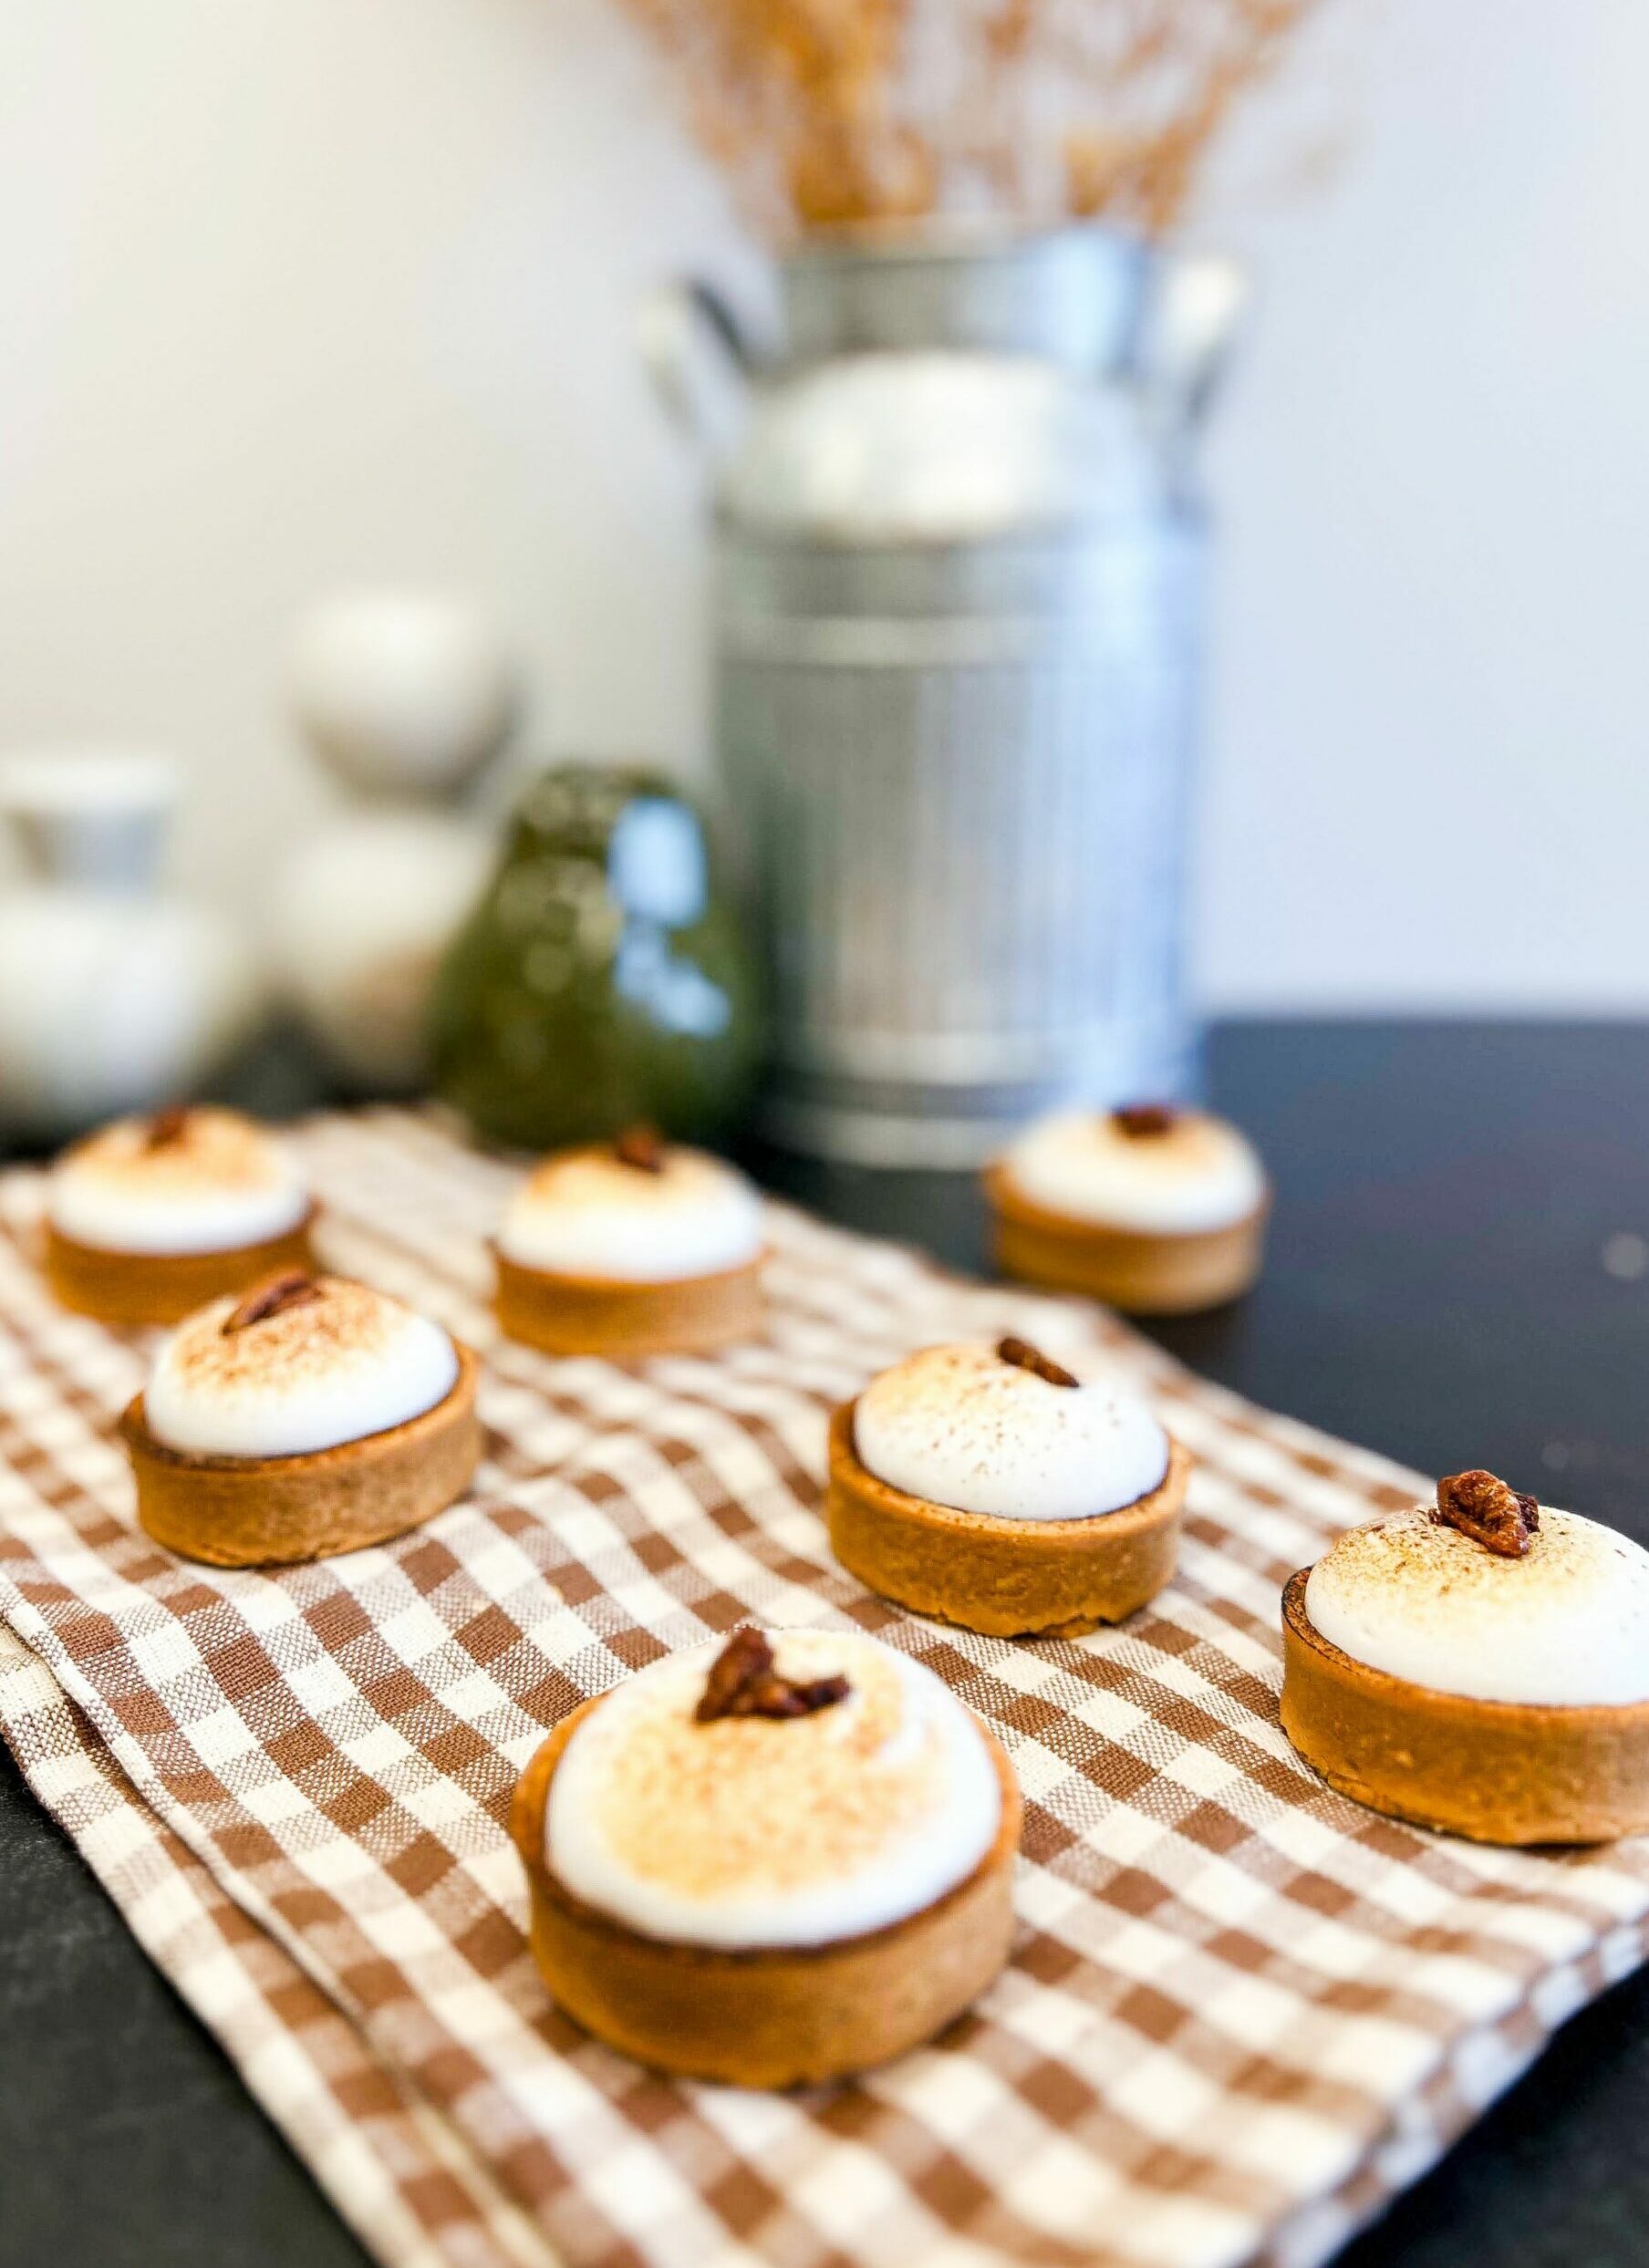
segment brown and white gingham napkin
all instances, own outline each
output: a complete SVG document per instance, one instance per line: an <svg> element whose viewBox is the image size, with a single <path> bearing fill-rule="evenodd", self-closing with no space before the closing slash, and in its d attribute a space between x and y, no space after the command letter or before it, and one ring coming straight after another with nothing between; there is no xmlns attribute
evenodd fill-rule
<svg viewBox="0 0 1649 2268"><path fill-rule="evenodd" d="M38 1176L0 1180L0 1721L38 1792L369 2247L398 2268L980 2268L1315 2263L1429 2163L1572 2010L1649 1951L1649 1847L1561 1855L1498 1852L1400 1828L1328 1793L1293 1757L1277 1725L1279 1586L1339 1528L1419 1493L1414 1477L1204 1384L1092 1310L954 1281L916 1257L773 1209L770 1335L716 1361L555 1362L495 1341L483 1246L510 1175L410 1113L318 1119L297 1136L326 1209L325 1257L418 1302L485 1351L489 1456L471 1499L397 1544L296 1571L223 1574L172 1559L133 1527L130 1476L109 1423L143 1375L146 1346L57 1311L29 1262ZM999 1983L939 2042L856 2083L779 2098L658 2079L583 2037L549 2005L524 1948L525 1890L503 1826L513 1782L548 1724L629 1670L745 1619L868 1628L932 1665L1007 1743L1028 1799L1015 1954ZM1178 1579L1123 1631L1024 1646L940 1630L876 1602L833 1564L817 1512L828 1408L913 1346L1008 1326L1057 1348L1096 1338L1148 1390L1198 1461Z"/></svg>

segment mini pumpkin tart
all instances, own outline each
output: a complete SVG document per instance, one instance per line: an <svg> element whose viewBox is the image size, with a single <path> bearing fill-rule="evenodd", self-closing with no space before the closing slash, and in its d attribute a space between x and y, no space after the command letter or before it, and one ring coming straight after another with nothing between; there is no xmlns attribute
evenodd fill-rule
<svg viewBox="0 0 1649 2268"><path fill-rule="evenodd" d="M379 1543L430 1517L465 1492L480 1455L475 1358L433 1322L359 1282L295 1272L271 1279L238 1302L224 1298L189 1319L161 1350L146 1389L125 1410L119 1428L134 1468L140 1524L158 1541L187 1557L223 1567L298 1562Z"/></svg>
<svg viewBox="0 0 1649 2268"><path fill-rule="evenodd" d="M1312 1569L1296 1573L1284 1592L1281 1724L1295 1749L1333 1787L1378 1811L1492 1844L1578 1843L1605 1840L1649 1828L1649 1554L1627 1538L1578 1515L1538 1506L1486 1472L1472 1470L1441 1481L1436 1506L1382 1518L1342 1536Z"/></svg>
<svg viewBox="0 0 1649 2268"><path fill-rule="evenodd" d="M819 2082L886 2061L928 2038L973 2002L1005 1963L1012 1929L1011 1886L1022 1808L1012 1767L998 1742L929 1670L861 1633L744 1629L728 1641L662 1659L572 1714L538 1749L518 1785L511 1826L530 1881L532 1949L549 1988L565 2013L603 2041L658 2069L756 2088Z"/></svg>
<svg viewBox="0 0 1649 2268"><path fill-rule="evenodd" d="M918 1612L989 1635L1074 1637L1125 1617L1160 1591L1173 1576L1190 1459L1144 1403L1091 1362L1073 1372L1012 1336L991 1346L967 1344L929 1347L879 1375L857 1400L837 1408L830 1428L825 1517L839 1562L882 1596Z"/></svg>
<svg viewBox="0 0 1649 2268"><path fill-rule="evenodd" d="M44 1267L56 1298L67 1308L114 1324L174 1323L221 1294L236 1293L276 1270L310 1265L309 1230L316 1209L296 1166L284 1150L253 1122L229 1110L190 1106L115 1123L65 1152L49 1176L44 1237Z"/></svg>
<svg viewBox="0 0 1649 2268"><path fill-rule="evenodd" d="M1125 1311L1146 1314L1189 1312L1223 1304L1249 1289L1259 1274L1270 1191L1262 1166L1246 1138L1227 1122L1203 1113L1149 1103L1103 1113L1062 1113L1032 1124L985 1171L985 1190L992 1219L994 1257L1002 1272L1036 1285L1084 1293Z"/></svg>
<svg viewBox="0 0 1649 2268"><path fill-rule="evenodd" d="M635 1126L608 1144L560 1152L544 1160L524 1184L505 1215L495 1243L498 1319L505 1335L555 1354L624 1357L710 1351L759 1334L763 1319L760 1269L764 1257L760 1198L745 1178L714 1156L664 1142L651 1128Z"/></svg>

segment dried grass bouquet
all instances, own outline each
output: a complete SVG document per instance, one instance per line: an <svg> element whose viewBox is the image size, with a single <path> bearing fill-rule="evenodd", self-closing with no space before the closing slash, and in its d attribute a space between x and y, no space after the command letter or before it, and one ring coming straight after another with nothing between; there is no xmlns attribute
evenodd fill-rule
<svg viewBox="0 0 1649 2268"><path fill-rule="evenodd" d="M701 140L730 174L744 206L769 233L896 224L944 213L996 212L1025 222L1096 215L1156 233L1180 215L1207 150L1239 95L1267 72L1314 0L621 0L672 62Z"/></svg>

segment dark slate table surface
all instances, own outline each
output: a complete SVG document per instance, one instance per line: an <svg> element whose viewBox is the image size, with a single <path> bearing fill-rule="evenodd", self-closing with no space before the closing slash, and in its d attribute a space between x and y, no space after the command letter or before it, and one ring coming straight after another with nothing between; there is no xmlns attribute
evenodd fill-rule
<svg viewBox="0 0 1649 2268"><path fill-rule="evenodd" d="M1255 1398L1432 1472L1484 1464L1522 1488L1607 1519L1649 1541L1649 1027L1267 1022L1227 1025L1214 1034L1209 1068L1213 1098L1260 1139L1280 1190L1270 1267L1260 1292L1236 1310L1160 1328L1159 1338L1193 1365ZM0 1750L0 2268L346 2268L365 2257L256 2108L213 2043L173 1997ZM1643 2268L1649 2242L1649 1971L1573 2019L1540 2064L1434 2172L1341 2257L1352 2268ZM980 1262L980 1223L970 1186L941 1175L870 1174L763 1158L769 1182L849 1224L925 1245L963 1267ZM250 1099L272 1110L306 1098L289 1063L263 1071Z"/></svg>

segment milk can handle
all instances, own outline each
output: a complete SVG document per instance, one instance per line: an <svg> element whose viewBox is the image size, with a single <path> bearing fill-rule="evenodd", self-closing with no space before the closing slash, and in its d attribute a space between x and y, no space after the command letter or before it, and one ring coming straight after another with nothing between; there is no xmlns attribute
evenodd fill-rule
<svg viewBox="0 0 1649 2268"><path fill-rule="evenodd" d="M1241 264L1219 254L1171 253L1160 255L1146 299L1136 359L1166 433L1185 433L1202 425L1241 333L1250 298L1250 278Z"/></svg>
<svg viewBox="0 0 1649 2268"><path fill-rule="evenodd" d="M760 357L738 315L717 288L701 278L688 278L649 290L637 309L636 341L643 366L662 405L692 439L715 454L727 449L740 415L748 381L759 366Z"/></svg>

